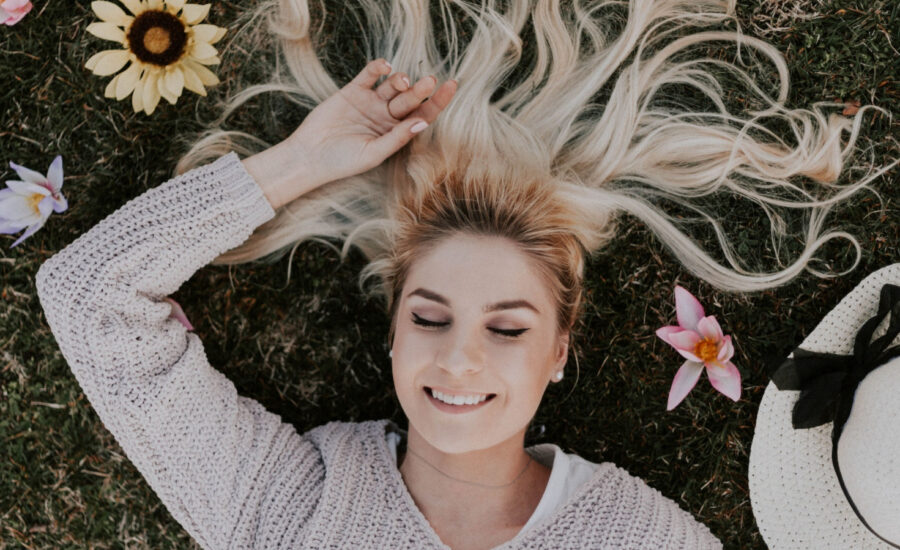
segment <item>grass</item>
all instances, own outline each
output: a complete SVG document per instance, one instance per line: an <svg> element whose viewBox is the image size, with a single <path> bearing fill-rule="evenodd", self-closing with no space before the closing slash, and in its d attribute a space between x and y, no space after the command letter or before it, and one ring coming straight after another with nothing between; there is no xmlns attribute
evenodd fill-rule
<svg viewBox="0 0 900 550"><path fill-rule="evenodd" d="M87 0L39 2L20 24L0 30L3 126L0 130L0 179L15 179L8 160L44 172L56 154L64 155L65 187L70 206L14 250L8 247L19 235L0 237L0 531L0 548L198 548L157 498L99 420L67 366L42 315L33 283L39 264L127 201L170 177L187 138L215 115L212 99L246 81L261 81L256 64L240 61L245 52L237 41L217 71L223 81L206 99L186 91L174 107L163 101L151 117L132 113L129 99L119 102L102 97L108 77L97 77L82 67L89 56L110 46L83 30L95 19ZM709 526L728 548L764 548L751 511L746 473L757 408L766 385L766 358L786 355L848 291L868 273L897 260L900 237L897 208L900 193L896 169L873 183L884 201L871 192L860 193L835 211L829 221L857 235L864 250L860 265L844 278L823 280L806 273L779 289L749 294L722 293L687 273L637 219L622 218L623 234L587 266L587 310L574 340L580 373L570 369L561 385L551 384L525 444L551 441L592 461L612 461L656 487ZM175 294L202 338L209 360L234 382L240 394L254 398L302 431L332 420L359 421L389 417L402 424L405 419L394 394L386 342L388 322L378 304L360 297L355 281L364 259L356 252L343 264L325 245L309 242L298 247L289 283L284 261L274 266L204 267ZM806 17L798 16L796 3L757 0L740 3L739 16L746 32L767 39L785 53L791 69L790 107L837 99L879 105L896 116L892 124L883 116L866 117L861 145L880 166L900 155L897 142L900 93L896 64L900 8L885 0L801 2ZM657 327L674 322L674 284L688 287L733 337L745 392L737 404L714 391L704 378L680 406L667 414L664 401L680 358L653 334ZM264 139L284 138L306 115L274 98L254 100L234 115L231 127L257 131ZM763 212L724 201L729 231L741 254L761 269L773 269L775 259L758 221ZM352 38L352 21L339 16L328 30L329 44L346 49L326 64L345 80L365 61ZM852 248L836 241L822 249L823 266L842 271L852 262ZM228 27L237 15L237 2L215 2L208 21ZM714 253L716 245L708 228L691 224L690 231Z"/></svg>

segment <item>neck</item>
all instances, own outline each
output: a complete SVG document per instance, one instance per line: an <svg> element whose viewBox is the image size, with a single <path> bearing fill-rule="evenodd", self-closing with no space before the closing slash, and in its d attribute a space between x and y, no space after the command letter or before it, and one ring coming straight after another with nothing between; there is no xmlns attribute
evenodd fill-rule
<svg viewBox="0 0 900 550"><path fill-rule="evenodd" d="M432 446L410 425L404 453L398 449L399 469L410 494L429 521L483 529L488 525L505 528L524 525L540 501L549 478L549 468L533 460L523 447L524 432L509 440L490 448L461 453L445 453Z"/></svg>

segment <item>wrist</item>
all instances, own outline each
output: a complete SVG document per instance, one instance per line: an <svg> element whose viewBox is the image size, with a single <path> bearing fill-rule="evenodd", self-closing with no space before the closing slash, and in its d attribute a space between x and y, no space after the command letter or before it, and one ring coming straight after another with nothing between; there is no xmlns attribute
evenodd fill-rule
<svg viewBox="0 0 900 550"><path fill-rule="evenodd" d="M325 183L315 173L304 151L299 150L287 141L283 141L271 147L241 161L247 171L262 190L273 209L277 209Z"/></svg>

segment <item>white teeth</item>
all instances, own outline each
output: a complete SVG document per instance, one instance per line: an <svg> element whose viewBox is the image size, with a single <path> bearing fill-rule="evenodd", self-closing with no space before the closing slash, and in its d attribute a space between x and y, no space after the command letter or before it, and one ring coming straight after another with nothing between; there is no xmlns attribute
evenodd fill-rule
<svg viewBox="0 0 900 550"><path fill-rule="evenodd" d="M462 405L464 404L468 405L475 404L485 401L487 399L488 395L480 396L448 396L432 389L431 390L433 397L446 403L456 405Z"/></svg>

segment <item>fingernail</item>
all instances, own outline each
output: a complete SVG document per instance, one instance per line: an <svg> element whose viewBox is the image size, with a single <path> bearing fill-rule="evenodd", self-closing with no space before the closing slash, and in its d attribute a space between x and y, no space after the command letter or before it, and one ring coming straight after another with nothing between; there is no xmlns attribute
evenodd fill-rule
<svg viewBox="0 0 900 550"><path fill-rule="evenodd" d="M406 85L408 87L410 86L410 82L408 78L404 76L400 78Z"/></svg>
<svg viewBox="0 0 900 550"><path fill-rule="evenodd" d="M385 60L384 62L387 67L392 70L392 67L390 63Z"/></svg>
<svg viewBox="0 0 900 550"><path fill-rule="evenodd" d="M419 121L410 128L411 132L413 133L417 133L425 129L428 125L428 123L424 121Z"/></svg>

